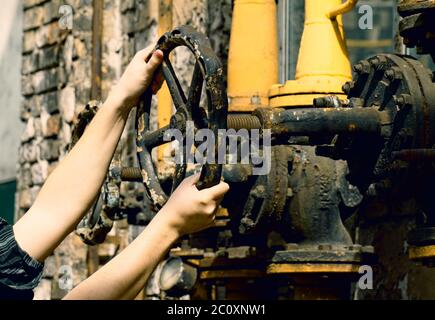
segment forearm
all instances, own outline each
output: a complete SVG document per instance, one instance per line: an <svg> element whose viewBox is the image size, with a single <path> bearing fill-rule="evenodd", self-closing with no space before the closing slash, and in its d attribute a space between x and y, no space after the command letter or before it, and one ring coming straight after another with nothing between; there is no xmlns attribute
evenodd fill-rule
<svg viewBox="0 0 435 320"><path fill-rule="evenodd" d="M142 233L126 248L118 255L109 262L90 277L81 283L68 294L65 299L83 299L103 300L126 299L134 299L140 291L145 286L146 282L156 266L163 258L167 251L179 236L178 232L167 224L162 218L166 213L163 208Z"/></svg>
<svg viewBox="0 0 435 320"><path fill-rule="evenodd" d="M129 112L122 107L122 101L117 100L116 97L110 96L98 112L76 145L51 174L42 188L34 204L24 216L15 224L14 229L16 238L21 247L37 260L43 261L64 238L67 234L71 232L90 207L99 192L112 157L125 125Z"/></svg>

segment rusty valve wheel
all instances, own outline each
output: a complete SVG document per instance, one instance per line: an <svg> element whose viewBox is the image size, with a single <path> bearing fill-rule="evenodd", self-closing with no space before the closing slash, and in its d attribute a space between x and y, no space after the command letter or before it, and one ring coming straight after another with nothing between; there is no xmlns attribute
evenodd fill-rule
<svg viewBox="0 0 435 320"><path fill-rule="evenodd" d="M136 117L136 139L138 160L142 175L144 185L151 200L157 208L161 208L168 199L168 195L164 190L158 176L156 168L152 160L151 152L153 148L168 142L163 139L167 129L179 129L185 138L185 130L187 121L193 121L195 129L207 128L213 131L215 138L214 155L215 163L207 163L202 166L200 178L197 184L198 189L210 187L220 182L222 171L222 165L217 162L217 152L219 146L218 135L218 129L226 129L228 104L224 81L222 64L213 51L208 38L203 34L196 31L191 26L182 26L165 34L159 39L155 49L163 51L164 57L161 69L165 80L167 84L176 110L175 114L171 117L170 124L155 131L150 131L150 115L152 94L151 89L147 90L138 106ZM187 97L184 92L169 59L170 52L180 46L188 48L193 54L195 58L195 65ZM187 164L183 159L182 163L176 164L172 180L171 194L186 176ZM204 83L207 100L207 109L202 108L200 104L202 91Z"/></svg>

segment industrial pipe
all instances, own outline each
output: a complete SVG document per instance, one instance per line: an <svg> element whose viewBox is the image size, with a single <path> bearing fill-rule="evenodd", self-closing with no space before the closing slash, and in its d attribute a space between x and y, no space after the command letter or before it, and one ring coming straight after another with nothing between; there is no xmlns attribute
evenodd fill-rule
<svg viewBox="0 0 435 320"><path fill-rule="evenodd" d="M347 0L347 1L343 3L334 9L327 13L327 17L330 19L334 19L339 15L345 14L346 13L352 10L356 5L358 1L359 0Z"/></svg>
<svg viewBox="0 0 435 320"><path fill-rule="evenodd" d="M381 134L382 113L374 108L357 108L353 109L347 108L313 108L311 109L285 110L272 112L271 129L273 135L293 135L334 134L345 134L368 133Z"/></svg>

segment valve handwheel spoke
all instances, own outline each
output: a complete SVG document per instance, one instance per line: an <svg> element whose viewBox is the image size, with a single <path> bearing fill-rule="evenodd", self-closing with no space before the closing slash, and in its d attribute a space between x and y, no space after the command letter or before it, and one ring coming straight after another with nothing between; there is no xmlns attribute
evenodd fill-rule
<svg viewBox="0 0 435 320"><path fill-rule="evenodd" d="M173 68L168 56L165 56L162 65L162 72L164 77L166 81L173 100L175 106L177 110L186 104L186 98L184 92L178 79Z"/></svg>
<svg viewBox="0 0 435 320"><path fill-rule="evenodd" d="M200 178L197 184L198 189L210 187L219 183L222 172L222 165L218 163L217 150L219 150L218 129L226 129L228 102L224 82L222 65L212 49L208 38L203 34L196 31L191 26L183 26L163 35L159 40L155 48L161 50L165 56L162 65L162 72L177 112L171 118L170 125L153 131L150 128L150 116L152 92L149 88L143 96L139 104L136 115L136 133L137 153L144 184L150 198L157 208L161 208L167 200L169 195L165 191L160 181L156 167L152 159L151 152L153 148L168 142L164 140L164 135L167 129L179 129L185 136L187 121L193 121L195 129L206 128L212 130L216 138L213 153L215 163L207 163L202 166ZM195 58L195 66L193 71L187 98L173 68L169 58L171 51L180 46L187 47L192 53ZM185 156L182 163L177 163L172 178L171 194L186 176L187 168ZM206 108L200 106L205 82Z"/></svg>

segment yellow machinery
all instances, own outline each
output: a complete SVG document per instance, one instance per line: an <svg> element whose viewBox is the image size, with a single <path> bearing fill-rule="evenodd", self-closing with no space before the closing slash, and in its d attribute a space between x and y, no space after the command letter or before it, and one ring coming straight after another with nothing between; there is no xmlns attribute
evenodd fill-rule
<svg viewBox="0 0 435 320"><path fill-rule="evenodd" d="M351 10L356 4L356 0L346 1L343 5L341 0L305 0L305 25L300 48L295 80L289 80L284 84L277 84L278 70L278 51L275 1L271 0L235 0L228 65L228 93L230 100L229 110L233 112L242 111L252 111L259 106L283 107L312 106L314 98L332 94L344 98L342 87L345 82L351 80L351 69L344 34L341 15Z"/></svg>
<svg viewBox="0 0 435 320"><path fill-rule="evenodd" d="M228 62L228 96L230 100L229 109L230 112L239 112L252 111L259 107L268 105L268 92L272 84L278 82L278 41L276 11L276 5L274 0L235 0L234 4Z"/></svg>
<svg viewBox="0 0 435 320"><path fill-rule="evenodd" d="M271 107L311 106L314 98L330 94L343 98L342 85L352 78L347 48L345 40L341 15L351 10L358 0L350 0L341 5L341 0L318 1L314 0L306 0L305 5L305 23L299 53L295 80L289 80L285 84L272 86L269 93Z"/></svg>

